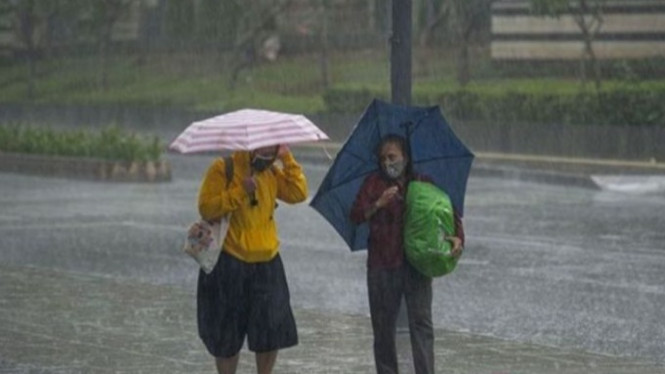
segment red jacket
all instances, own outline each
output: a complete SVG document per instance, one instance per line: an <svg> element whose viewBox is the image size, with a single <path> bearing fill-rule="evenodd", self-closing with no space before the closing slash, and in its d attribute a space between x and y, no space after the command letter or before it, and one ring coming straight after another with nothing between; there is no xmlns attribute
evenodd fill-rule
<svg viewBox="0 0 665 374"><path fill-rule="evenodd" d="M376 211L369 219L368 262L368 268L382 268L387 269L400 267L404 260L404 241L403 236L404 218L406 206L405 202L406 192L403 187L399 187L399 196L386 206ZM366 178L354 202L351 212L351 219L355 224L360 224L366 221L365 213L378 199L387 188L398 185L397 181L388 179L381 172L376 172ZM464 233L461 220L455 212L455 228L456 236L464 242ZM432 182L431 178L417 174L414 180Z"/></svg>

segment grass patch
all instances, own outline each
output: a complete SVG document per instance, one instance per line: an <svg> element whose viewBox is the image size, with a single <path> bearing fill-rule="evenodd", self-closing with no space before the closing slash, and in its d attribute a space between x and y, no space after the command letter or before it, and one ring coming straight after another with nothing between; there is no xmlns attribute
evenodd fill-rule
<svg viewBox="0 0 665 374"><path fill-rule="evenodd" d="M225 69L213 65L208 62L189 70L184 70L154 56L149 63L137 64L132 58L116 58L111 61L108 72L108 89L104 91L100 89L97 61L93 58L70 59L38 63L38 77L35 81L36 103L98 105L169 106L198 110L210 110L225 111L245 107L253 107L298 112L319 112L325 109L321 98L322 86L318 66L307 59L285 60L275 64L263 64L249 71L243 71L240 75L235 90L229 89L229 76ZM27 102L27 72L25 67L17 65L0 69L0 102Z"/></svg>
<svg viewBox="0 0 665 374"><path fill-rule="evenodd" d="M123 56L110 59L108 73L108 90L100 90L99 63L95 57L72 58L38 62L34 102L49 104L150 106L166 106L195 110L223 112L247 107L308 114L326 111L361 111L373 97L389 99L390 89L390 73L389 50L381 49L330 53L329 69L331 89L324 88L321 72L321 60L318 54L279 57L277 61L258 63L240 73L234 91L229 88L230 71L227 56L198 54L155 54L141 57ZM456 65L450 49L430 50L414 49L413 72L413 104L418 105L443 104L445 97L462 93L490 98L514 95L519 101L524 96L547 96L568 97L593 93L593 83L588 83L584 89L577 80L569 78L497 78L498 74L492 75L487 53L481 50L473 51L472 70L476 79L463 88L455 81ZM27 88L26 84L27 68L21 65L1 65L0 70L0 102L26 102ZM617 91L638 93L663 92L665 80L646 80L610 79L603 82L602 94L613 94Z"/></svg>
<svg viewBox="0 0 665 374"><path fill-rule="evenodd" d="M78 130L62 131L14 124L0 126L0 152L7 152L63 156L103 159L107 160L132 162L133 161L159 161L164 148L160 141L157 137L147 138L139 137L134 133L125 131L115 126L111 126L96 132Z"/></svg>

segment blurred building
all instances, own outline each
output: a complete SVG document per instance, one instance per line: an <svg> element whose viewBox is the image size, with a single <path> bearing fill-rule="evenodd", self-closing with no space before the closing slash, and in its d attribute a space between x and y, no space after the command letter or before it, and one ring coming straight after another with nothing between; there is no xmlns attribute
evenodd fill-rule
<svg viewBox="0 0 665 374"><path fill-rule="evenodd" d="M492 32L491 51L492 59L496 61L556 61L580 59L584 46L583 35L572 13L564 13L557 17L545 17L533 14L528 0L498 0L492 5L491 34ZM599 31L593 38L593 50L598 59L625 59L665 57L665 0L606 0L601 8L602 22Z"/></svg>

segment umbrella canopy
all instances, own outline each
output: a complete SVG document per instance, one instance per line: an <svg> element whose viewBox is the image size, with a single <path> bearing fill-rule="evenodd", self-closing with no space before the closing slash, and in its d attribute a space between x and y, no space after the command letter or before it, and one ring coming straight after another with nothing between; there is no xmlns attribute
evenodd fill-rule
<svg viewBox="0 0 665 374"><path fill-rule="evenodd" d="M336 230L343 238L352 250L367 248L368 224L356 225L350 220L351 207L362 184L367 175L379 170L379 163L374 152L381 139L388 134L396 134L405 137L410 142L412 164L415 172L424 174L432 178L435 184L448 194L457 213L462 216L467 181L474 155L456 136L442 115L439 107L411 107L394 105L375 99L369 106L342 147L310 205L322 215Z"/></svg>
<svg viewBox="0 0 665 374"><path fill-rule="evenodd" d="M189 153L226 150L252 150L263 147L284 144L291 144L329 139L328 136L309 120L305 116L301 115L254 109L243 109L192 123L170 144L169 148L180 153Z"/></svg>

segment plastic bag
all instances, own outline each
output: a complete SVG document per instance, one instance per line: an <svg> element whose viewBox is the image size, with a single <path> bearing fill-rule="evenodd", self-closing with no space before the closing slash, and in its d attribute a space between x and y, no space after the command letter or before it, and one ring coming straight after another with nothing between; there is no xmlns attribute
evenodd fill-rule
<svg viewBox="0 0 665 374"><path fill-rule="evenodd" d="M455 235L455 228L453 208L450 199L446 193L431 183L416 181L409 183L406 200L406 211L404 231L405 250L406 258L418 271L429 277L436 277L446 275L454 270L459 258L451 255L452 245L445 237Z"/></svg>
<svg viewBox="0 0 665 374"><path fill-rule="evenodd" d="M182 250L193 258L200 266L203 271L208 275L213 270L218 260L226 234L228 230L230 217L227 215L221 219L212 223L202 220L194 223L189 227L186 240Z"/></svg>

